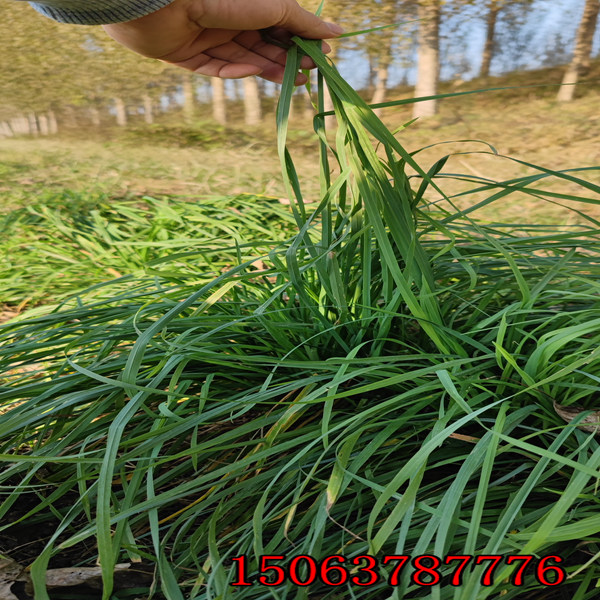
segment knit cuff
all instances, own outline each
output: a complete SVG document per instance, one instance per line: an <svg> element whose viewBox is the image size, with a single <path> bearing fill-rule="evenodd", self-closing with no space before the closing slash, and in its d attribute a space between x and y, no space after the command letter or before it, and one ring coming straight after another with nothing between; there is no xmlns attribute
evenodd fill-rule
<svg viewBox="0 0 600 600"><path fill-rule="evenodd" d="M56 21L65 23L89 25L100 25L130 21L142 17L158 10L170 4L173 0L49 0L45 2L30 2L31 6L40 13Z"/></svg>

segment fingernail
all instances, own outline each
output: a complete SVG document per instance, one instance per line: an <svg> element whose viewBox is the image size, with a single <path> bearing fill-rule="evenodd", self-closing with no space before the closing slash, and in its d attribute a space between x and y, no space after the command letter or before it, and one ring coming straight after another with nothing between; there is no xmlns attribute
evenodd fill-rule
<svg viewBox="0 0 600 600"><path fill-rule="evenodd" d="M332 23L327 23L327 25L331 32L337 35L342 34L344 33L344 29L340 26L336 24Z"/></svg>

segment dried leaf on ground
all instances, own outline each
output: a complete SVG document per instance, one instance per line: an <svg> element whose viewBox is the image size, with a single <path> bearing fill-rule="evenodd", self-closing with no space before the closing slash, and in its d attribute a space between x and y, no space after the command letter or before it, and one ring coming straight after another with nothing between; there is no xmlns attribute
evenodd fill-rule
<svg viewBox="0 0 600 600"><path fill-rule="evenodd" d="M582 413L590 410L577 405L567 406L560 405L555 401L552 402L556 413L569 424L572 421ZM579 428L585 431L593 433L600 433L600 411L594 411L583 418L581 422L576 425Z"/></svg>
<svg viewBox="0 0 600 600"><path fill-rule="evenodd" d="M82 585L100 589L102 588L102 582L101 578L102 570L99 566L97 567L72 567L52 569L48 570L46 576L46 584L48 589ZM124 563L115 565L115 572L126 570L130 567L130 563Z"/></svg>
<svg viewBox="0 0 600 600"><path fill-rule="evenodd" d="M25 568L15 561L7 557L0 556L0 600L18 600L17 596L12 593L11 589L14 584L18 582L29 582L28 576L25 572Z"/></svg>

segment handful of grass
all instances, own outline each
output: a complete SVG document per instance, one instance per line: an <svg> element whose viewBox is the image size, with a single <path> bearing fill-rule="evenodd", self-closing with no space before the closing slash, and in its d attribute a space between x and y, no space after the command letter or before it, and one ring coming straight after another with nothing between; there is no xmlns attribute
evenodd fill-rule
<svg viewBox="0 0 600 600"><path fill-rule="evenodd" d="M1 328L0 368L6 376L0 389L0 457L4 462L0 519L4 539L19 539L34 522L53 528L30 567L37 598L46 600L45 570L63 560L102 567L105 600L111 597L115 563L154 563L157 584L142 593L170 599L265 598L422 598L464 600L541 598L544 588L529 570L521 587L511 584L515 566L499 565L490 586L481 585L484 564L464 573L462 586L449 585L453 565L440 565L442 583L431 588L416 585L406 570L392 589L383 568L375 586L295 585L230 587L236 576L230 559L246 554L248 574L257 573L260 555L358 556L363 555L558 555L569 578L563 585L575 600L594 599L600 520L596 490L600 466L600 447L595 436L576 427L585 412L568 425L553 410L553 400L592 408L600 383L598 224L581 210L579 227L485 224L475 221L476 210L515 193L546 200L598 205L598 188L573 170L556 172L528 165L535 173L502 183L443 172L448 156L424 170L333 68L314 43L298 40L290 54L278 112L280 155L298 230L284 245L275 239L263 256L249 259L239 251L237 264L199 289L185 278L147 280L110 298L82 294L56 311ZM332 95L338 124L334 147L330 147L319 115L322 195L316 207L302 197L301 179L285 146L287 119L300 50L313 57ZM454 176L471 185L472 205L461 212L436 182ZM552 179L567 182L581 194L556 192L541 186Z"/></svg>

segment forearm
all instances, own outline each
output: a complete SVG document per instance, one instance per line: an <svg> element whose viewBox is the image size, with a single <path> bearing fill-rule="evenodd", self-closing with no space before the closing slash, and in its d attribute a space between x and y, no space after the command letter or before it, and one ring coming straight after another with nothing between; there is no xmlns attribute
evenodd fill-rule
<svg viewBox="0 0 600 600"><path fill-rule="evenodd" d="M60 22L75 24L92 25L99 25L131 21L147 15L160 9L171 3L174 0L41 0L37 2L30 2L33 8L44 15Z"/></svg>

